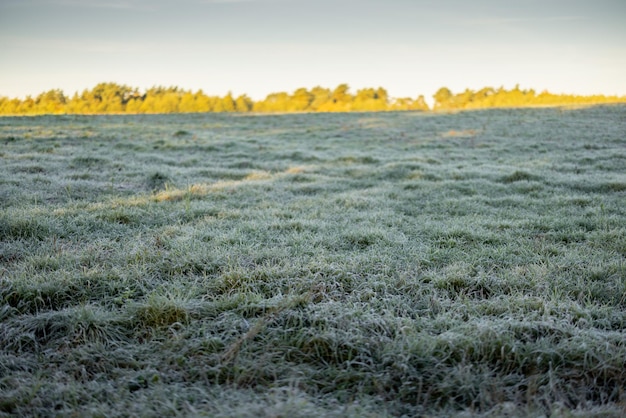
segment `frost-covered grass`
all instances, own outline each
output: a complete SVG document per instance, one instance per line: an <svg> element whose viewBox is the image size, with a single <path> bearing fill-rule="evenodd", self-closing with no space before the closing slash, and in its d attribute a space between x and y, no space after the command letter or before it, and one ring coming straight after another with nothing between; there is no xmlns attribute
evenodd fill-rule
<svg viewBox="0 0 626 418"><path fill-rule="evenodd" d="M626 106L575 109L494 110L446 114L395 113L359 114L124 116L1 118L0 128L0 416L357 416L621 416L626 406Z"/></svg>

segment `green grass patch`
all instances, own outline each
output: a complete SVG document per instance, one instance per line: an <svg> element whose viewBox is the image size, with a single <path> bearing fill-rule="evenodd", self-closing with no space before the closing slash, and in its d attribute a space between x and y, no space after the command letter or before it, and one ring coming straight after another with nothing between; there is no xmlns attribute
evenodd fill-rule
<svg viewBox="0 0 626 418"><path fill-rule="evenodd" d="M621 164L626 158L626 106L571 109L509 109L441 114L408 113L348 114L247 115L209 114L5 118L0 130L0 416L484 416L622 416L626 399L626 175Z"/></svg>

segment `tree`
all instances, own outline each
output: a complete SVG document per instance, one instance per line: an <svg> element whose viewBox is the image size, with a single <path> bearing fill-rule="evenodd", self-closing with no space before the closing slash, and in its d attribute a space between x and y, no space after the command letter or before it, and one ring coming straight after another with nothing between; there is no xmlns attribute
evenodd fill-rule
<svg viewBox="0 0 626 418"><path fill-rule="evenodd" d="M352 101L352 97L349 93L349 85L344 83L337 86L333 91L331 95L332 99L334 103L347 103Z"/></svg>
<svg viewBox="0 0 626 418"><path fill-rule="evenodd" d="M302 111L309 110L310 105L316 97L305 88L298 88L293 94L290 99L290 103L288 106L288 111Z"/></svg>
<svg viewBox="0 0 626 418"><path fill-rule="evenodd" d="M349 111L351 110L353 100L353 96L349 94L349 86L345 83L339 85L334 89L330 95L330 100L326 102L319 106L317 110L326 112Z"/></svg>
<svg viewBox="0 0 626 418"><path fill-rule="evenodd" d="M17 114L30 114L34 112L35 104L35 102L29 94L20 104L17 109Z"/></svg>
<svg viewBox="0 0 626 418"><path fill-rule="evenodd" d="M318 110L327 103L331 100L331 93L329 89L317 86L310 90L313 97L313 101L309 104L309 108L314 111Z"/></svg>
<svg viewBox="0 0 626 418"><path fill-rule="evenodd" d="M471 89L466 89L463 93L457 94L453 99L453 108L462 108L471 107L474 97L474 93Z"/></svg>
<svg viewBox="0 0 626 418"><path fill-rule="evenodd" d="M435 99L434 109L445 109L449 107L451 100L453 96L452 92L446 87L442 87L433 95L434 101Z"/></svg>
<svg viewBox="0 0 626 418"><path fill-rule="evenodd" d="M7 115L12 115L19 114L18 110L21 104L20 100L16 98L10 99L6 97L2 97L0 100L0 114Z"/></svg>
<svg viewBox="0 0 626 418"><path fill-rule="evenodd" d="M351 110L360 111L382 111L391 110L387 91L381 87L376 89L370 88L366 88L358 90L352 102Z"/></svg>
<svg viewBox="0 0 626 418"><path fill-rule="evenodd" d="M60 89L55 89L42 93L36 97L35 102L36 113L52 114L65 113L65 107L67 103L67 99L63 93Z"/></svg>
<svg viewBox="0 0 626 418"><path fill-rule="evenodd" d="M123 112L125 103L132 95L136 91L127 86L114 83L99 83L91 90L85 90L80 98L86 105L86 113L119 113Z"/></svg>
<svg viewBox="0 0 626 418"><path fill-rule="evenodd" d="M169 91L161 95L156 98L156 107L155 111L158 113L176 113L179 109L179 103L182 96L176 91Z"/></svg>
<svg viewBox="0 0 626 418"><path fill-rule="evenodd" d="M412 110L427 111L429 110L429 107L425 100L424 96L420 95L414 102L412 106Z"/></svg>
<svg viewBox="0 0 626 418"><path fill-rule="evenodd" d="M244 94L245 95L240 95L235 101L235 108L237 112L247 112L251 111L254 103L253 102L248 96Z"/></svg>
<svg viewBox="0 0 626 418"><path fill-rule="evenodd" d="M378 87L375 92L375 99L380 101L386 105L387 104L389 99L388 94L388 93L385 88L379 87Z"/></svg>
<svg viewBox="0 0 626 418"><path fill-rule="evenodd" d="M195 97L196 107L198 112L209 112L213 111L213 100L208 96L204 94L202 90L200 90L194 95Z"/></svg>
<svg viewBox="0 0 626 418"><path fill-rule="evenodd" d="M178 108L181 113L197 112L197 105L195 95L190 91L185 93L181 96Z"/></svg>
<svg viewBox="0 0 626 418"><path fill-rule="evenodd" d="M125 108L125 113L134 114L141 113L141 107L143 103L143 97L135 97L137 98L132 98L126 103Z"/></svg>
<svg viewBox="0 0 626 418"><path fill-rule="evenodd" d="M214 109L215 112L234 112L236 108L235 100L233 98L231 92L228 92L228 94L218 101L215 106Z"/></svg>

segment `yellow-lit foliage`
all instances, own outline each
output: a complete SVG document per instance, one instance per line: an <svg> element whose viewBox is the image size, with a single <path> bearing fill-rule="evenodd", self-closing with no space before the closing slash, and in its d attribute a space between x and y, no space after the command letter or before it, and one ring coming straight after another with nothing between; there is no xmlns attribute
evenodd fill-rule
<svg viewBox="0 0 626 418"><path fill-rule="evenodd" d="M478 109L483 108L512 107L547 106L582 105L617 103L626 103L626 97L597 95L587 96L582 96L563 94L553 94L545 91L537 95L533 89L522 90L516 85L513 89L507 90L502 87L495 89L489 86L477 91L467 89L463 92L454 95L447 87L440 88L433 96L435 101L434 110Z"/></svg>
<svg viewBox="0 0 626 418"><path fill-rule="evenodd" d="M98 84L93 89L74 94L70 99L59 89L48 90L34 98L28 96L24 99L0 97L0 115L67 114L111 114L219 112L277 112L346 112L407 111L428 111L429 107L422 95L415 98L390 98L385 88L362 88L352 95L348 84L341 84L332 90L320 86L296 89L293 93L281 92L271 93L264 99L255 102L246 95L241 95L236 98L230 93L223 97L206 95L201 89L195 92L173 87L155 86L142 93L136 88L108 82ZM504 107L579 105L626 102L626 97L596 95L592 96L581 96L549 93L545 91L538 94L533 90L522 90L517 86L512 89L486 87L476 91L468 89L456 95L444 86L434 94L434 110L450 110Z"/></svg>

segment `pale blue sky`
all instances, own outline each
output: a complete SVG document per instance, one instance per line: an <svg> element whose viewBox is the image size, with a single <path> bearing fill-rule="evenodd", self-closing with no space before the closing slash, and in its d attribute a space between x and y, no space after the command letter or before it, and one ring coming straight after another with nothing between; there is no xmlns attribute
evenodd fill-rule
<svg viewBox="0 0 626 418"><path fill-rule="evenodd" d="M257 100L269 93L319 85L332 88L346 81L353 89L384 86L393 97L425 95L429 98L442 85L457 91L488 86L512 88L518 82L522 88L582 94L600 93L626 95L626 0L613 0L233 0L0 0L0 96L21 97L60 87L69 95L108 80L143 89L155 85L175 85L188 89L203 89L207 94L246 93Z"/></svg>

